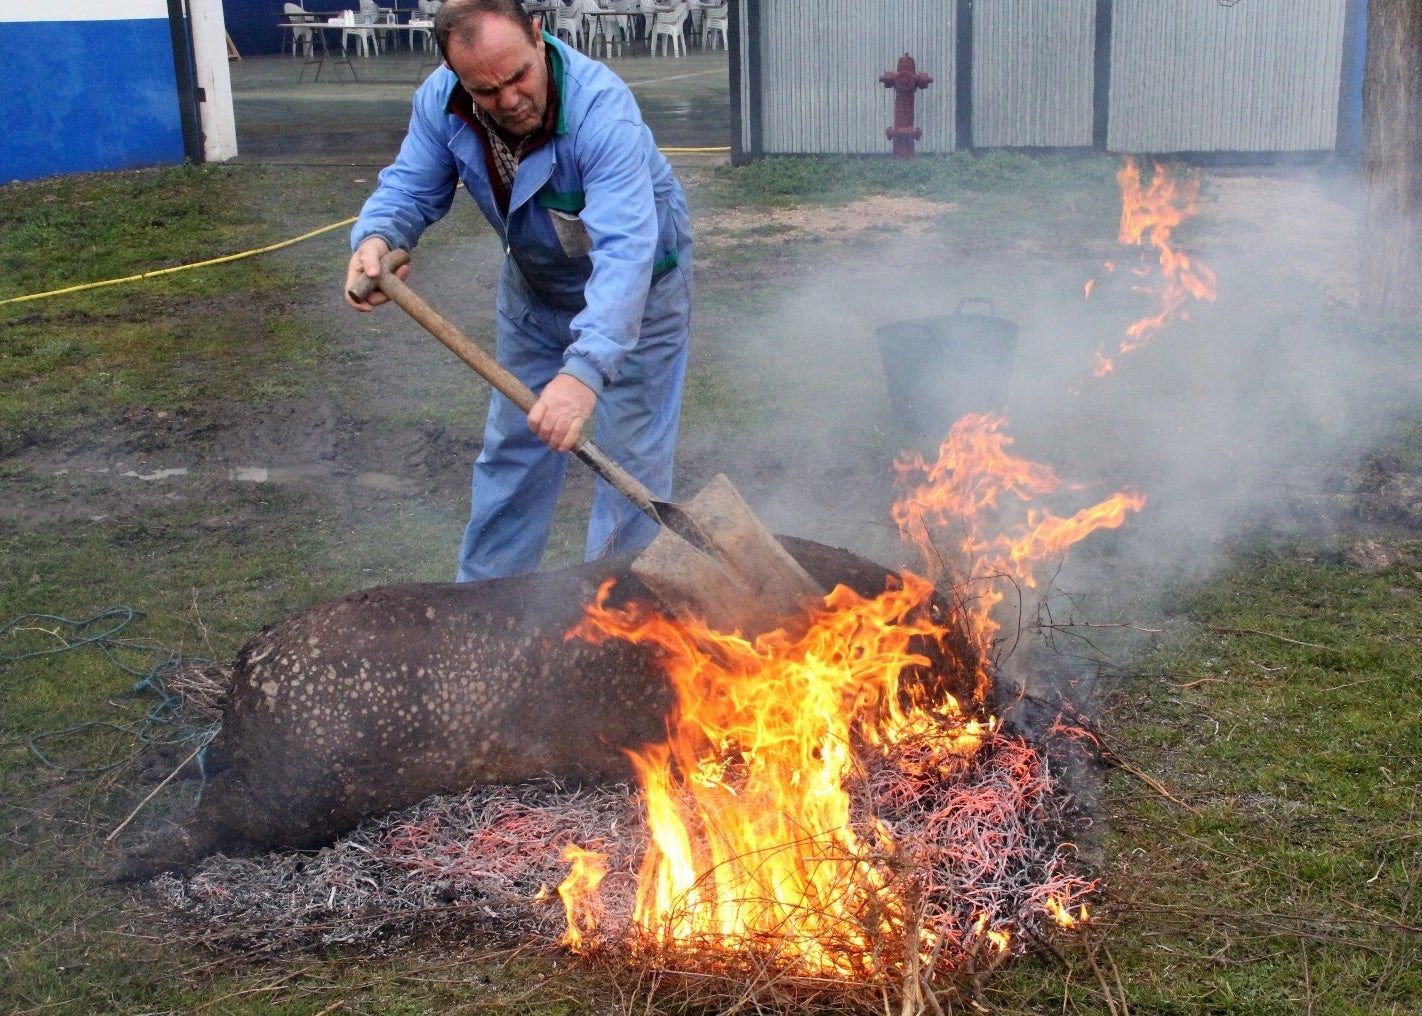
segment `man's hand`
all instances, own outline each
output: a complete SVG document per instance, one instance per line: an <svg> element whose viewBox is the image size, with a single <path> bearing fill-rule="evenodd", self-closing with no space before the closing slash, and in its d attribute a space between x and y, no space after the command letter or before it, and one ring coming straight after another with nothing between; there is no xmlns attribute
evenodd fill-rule
<svg viewBox="0 0 1422 1016"><path fill-rule="evenodd" d="M346 303L364 313L388 301L388 297L378 289L373 290L366 301L357 301L349 295L362 276L377 278L381 275L380 261L391 249L382 237L372 236L363 241L353 253L348 264L345 288ZM395 275L402 280L408 276L410 268L408 264L396 270Z"/></svg>
<svg viewBox="0 0 1422 1016"><path fill-rule="evenodd" d="M597 393L575 377L560 372L546 385L528 416L529 428L554 451L566 452L571 450L581 435L583 426L593 413L597 399Z"/></svg>

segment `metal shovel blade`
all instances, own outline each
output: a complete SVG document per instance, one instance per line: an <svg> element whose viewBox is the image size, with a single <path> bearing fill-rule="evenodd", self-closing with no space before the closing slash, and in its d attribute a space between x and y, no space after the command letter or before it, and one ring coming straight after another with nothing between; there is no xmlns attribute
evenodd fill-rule
<svg viewBox="0 0 1422 1016"><path fill-rule="evenodd" d="M658 501L658 509L684 517L679 521L694 526L709 547L702 551L678 534L679 524L664 524L655 540L632 563L632 572L673 614L700 619L718 632L738 631L749 637L762 633L803 612L808 600L821 598L824 592L761 522L725 475L720 473L684 506Z"/></svg>

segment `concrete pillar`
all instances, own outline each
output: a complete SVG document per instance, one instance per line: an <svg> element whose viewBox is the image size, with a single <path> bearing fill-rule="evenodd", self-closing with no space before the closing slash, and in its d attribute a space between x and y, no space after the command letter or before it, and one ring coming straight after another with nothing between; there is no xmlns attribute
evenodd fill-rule
<svg viewBox="0 0 1422 1016"><path fill-rule="evenodd" d="M196 83L203 97L200 107L205 162L221 162L238 155L227 42L222 0L188 0L193 44Z"/></svg>

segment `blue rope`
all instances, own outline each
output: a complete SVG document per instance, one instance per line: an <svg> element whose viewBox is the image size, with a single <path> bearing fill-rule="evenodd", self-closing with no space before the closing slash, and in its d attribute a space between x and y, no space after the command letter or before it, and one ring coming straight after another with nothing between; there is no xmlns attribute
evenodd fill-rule
<svg viewBox="0 0 1422 1016"><path fill-rule="evenodd" d="M38 628L60 641L56 646L9 655L0 654L0 672L21 661L96 647L116 668L138 679L131 688L135 694L151 691L159 697L138 726L125 726L105 721L92 721L31 736L27 742L31 755L41 764L67 774L103 773L126 763L141 753L141 747L120 760L96 767L72 767L55 762L40 746L51 739L90 730L109 729L134 737L142 746L157 744L201 744L196 760L202 780L206 781L205 758L207 746L217 732L218 723L195 726L181 716L182 698L169 690L167 680L184 669L212 665L213 659L180 654L154 643L117 637L144 615L130 607L114 607L81 621L50 614L27 613L0 627L0 640L23 628ZM121 657L121 653L162 657L145 670L133 666Z"/></svg>
<svg viewBox="0 0 1422 1016"><path fill-rule="evenodd" d="M75 621L56 615L30 613L19 616L0 628L0 637L8 636L23 626L33 626L38 622L46 622L69 628L72 633L71 638L61 646L10 655L0 655L0 669L27 659L65 652L92 644L104 645L106 654L108 641L143 615L127 607L116 607L102 612L84 621ZM121 619L108 630L86 635L90 627L115 618ZM58 637L58 632L49 633Z"/></svg>

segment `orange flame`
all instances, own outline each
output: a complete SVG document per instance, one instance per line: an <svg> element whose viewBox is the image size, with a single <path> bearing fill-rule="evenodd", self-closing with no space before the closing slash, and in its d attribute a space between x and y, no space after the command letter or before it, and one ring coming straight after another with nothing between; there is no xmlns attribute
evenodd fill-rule
<svg viewBox="0 0 1422 1016"><path fill-rule="evenodd" d="M1011 937L1009 933L1002 931L988 928L989 914L981 913L973 924L973 935L986 942L992 946L997 953L1005 953L1011 942Z"/></svg>
<svg viewBox="0 0 1422 1016"><path fill-rule="evenodd" d="M624 611L608 608L606 587L575 634L587 639L618 638L658 646L679 698L668 742L632 755L644 793L653 845L644 859L634 923L660 947L710 942L731 950L774 939L780 961L808 973L863 978L871 940L888 926L902 926L903 902L887 887L874 858L889 849L885 831L872 821L855 821L845 783L856 764L854 746L886 745L933 728L964 758L969 757L993 724L968 717L946 691L933 695L902 679L906 669L931 662L911 644L921 639L930 647L946 636L928 608L934 590L927 581L906 572L893 587L869 600L840 585L811 614L808 630L797 638L778 630L750 641L630 608Z"/></svg>
<svg viewBox="0 0 1422 1016"><path fill-rule="evenodd" d="M653 648L677 693L666 742L630 753L644 797L651 843L643 858L632 924L644 942L661 951L772 952L777 970L861 980L882 975L896 960L885 955L886 940L934 956L941 931L923 927L916 942L912 881L895 873L904 864L890 827L853 793L870 761L908 743L933 746L919 757L928 776L964 771L998 730L988 711L991 687L989 610L1003 595L986 588L964 640L964 616L946 617L932 581L906 571L873 598L838 585L792 631L776 630L752 639L665 617L638 602L613 608L608 583L570 636L597 642L614 638ZM1034 585L1034 564L1100 528L1119 526L1144 500L1124 493L1067 517L1033 509L1018 530L989 538L985 518L1010 502L1025 502L1065 487L1051 469L1013 455L999 415L972 415L956 424L932 465L910 456L895 464L906 492L893 517L933 565L935 531L954 524L964 530L957 548L974 562L962 575L990 586L994 574ZM583 941L597 925L581 897L597 887L576 865L561 891L569 908L569 940ZM971 937L1004 957L1012 941L999 915L980 917ZM949 661L955 683L935 677Z"/></svg>
<svg viewBox="0 0 1422 1016"><path fill-rule="evenodd" d="M1076 915L1071 914L1066 905L1059 897L1053 896L1047 898L1044 906L1047 912L1058 925L1068 929L1075 928L1090 921L1087 904L1081 904Z"/></svg>
<svg viewBox="0 0 1422 1016"><path fill-rule="evenodd" d="M1118 234L1119 243L1140 247L1149 246L1157 251L1161 280L1158 293L1145 286L1136 286L1137 291L1158 295L1160 310L1130 325L1119 348L1121 355L1145 346L1153 334L1174 318L1188 320L1187 299L1214 301L1216 280L1212 270L1172 247L1170 240L1173 229L1196 212L1199 182L1191 179L1178 185L1158 163L1149 186L1143 188L1140 173L1133 159L1128 158L1117 176L1122 195L1122 212ZM1094 376L1101 377L1115 369L1112 360L1099 352L1093 370ZM1149 266L1134 270L1142 278L1151 272Z"/></svg>
<svg viewBox="0 0 1422 1016"><path fill-rule="evenodd" d="M1095 530L1121 526L1128 511L1138 511L1145 505L1143 496L1123 491L1066 519L1044 511L1028 510L1024 521L1009 529L1002 526L1001 518L985 515L1012 502L1023 503L1055 492L1064 485L1050 468L1010 454L1013 439L1002 432L1007 420L998 414L968 414L957 422L939 448L939 458L931 465L915 452L902 457L893 464L901 487L908 489L892 511L902 535L921 551L930 575L940 576L946 567L938 551L936 533L954 524L961 530L956 550L961 557L959 578L971 582L999 573L1030 587L1036 586L1035 569L1044 561L1054 559Z"/></svg>
<svg viewBox="0 0 1422 1016"><path fill-rule="evenodd" d="M570 874L558 888L558 892L564 903L567 920L567 927L562 942L574 951L585 951L590 945L593 935L601 925L603 919L597 890L606 874L606 854L585 850L571 843L563 848L561 858L571 863Z"/></svg>

